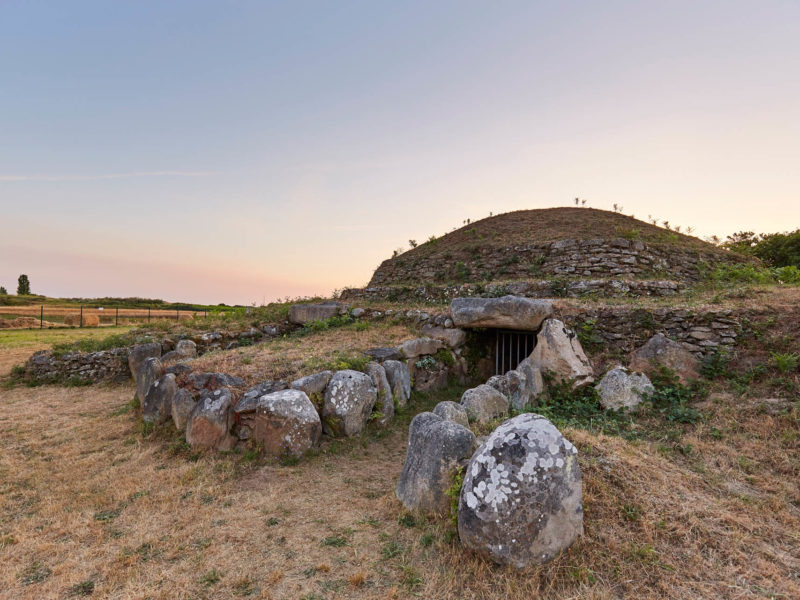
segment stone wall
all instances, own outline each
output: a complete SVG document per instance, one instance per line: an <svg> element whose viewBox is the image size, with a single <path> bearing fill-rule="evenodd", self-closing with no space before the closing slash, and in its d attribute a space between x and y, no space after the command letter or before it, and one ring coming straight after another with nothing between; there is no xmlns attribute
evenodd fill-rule
<svg viewBox="0 0 800 600"><path fill-rule="evenodd" d="M430 252L425 256L418 251L413 251L385 261L376 270L368 287L382 286L414 282L435 283L459 281L472 282L481 281L527 279L542 277L560 277L669 278L676 281L693 282L700 278L704 263L713 264L721 261L742 262L744 258L720 251L687 249L676 245L655 245L622 238L585 240L565 239L547 243L505 247L477 243L472 247L454 252Z"/></svg>
<svg viewBox="0 0 800 600"><path fill-rule="evenodd" d="M111 350L88 353L78 352L73 352L60 355L55 355L50 351L43 350L35 353L28 361L25 366L25 376L28 381L39 383L59 382L76 383L86 383L104 381L112 381L121 382L130 379L130 373L128 365L128 348L117 348Z"/></svg>

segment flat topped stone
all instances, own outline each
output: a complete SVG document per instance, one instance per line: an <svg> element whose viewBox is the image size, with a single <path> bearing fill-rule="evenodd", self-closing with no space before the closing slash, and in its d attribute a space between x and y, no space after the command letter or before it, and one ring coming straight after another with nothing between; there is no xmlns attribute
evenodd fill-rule
<svg viewBox="0 0 800 600"><path fill-rule="evenodd" d="M338 302L326 302L318 304L298 304L290 306L288 320L294 324L303 325L315 321L322 321L346 313L348 306Z"/></svg>
<svg viewBox="0 0 800 600"><path fill-rule="evenodd" d="M544 320L552 316L554 311L552 302L548 300L534 299L508 295L498 298L454 298L451 303L450 310L453 321L456 327L463 328L498 328L525 331L537 331Z"/></svg>

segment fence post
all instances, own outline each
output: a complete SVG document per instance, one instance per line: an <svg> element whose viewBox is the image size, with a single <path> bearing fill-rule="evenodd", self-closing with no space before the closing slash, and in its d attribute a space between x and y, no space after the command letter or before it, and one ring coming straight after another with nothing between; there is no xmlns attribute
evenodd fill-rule
<svg viewBox="0 0 800 600"><path fill-rule="evenodd" d="M176 321L179 321L179 310L180 309L176 310Z"/></svg>
<svg viewBox="0 0 800 600"><path fill-rule="evenodd" d="M148 307L148 319L147 321L149 324L150 320L150 307Z"/></svg>
<svg viewBox="0 0 800 600"><path fill-rule="evenodd" d="M82 319L83 311L83 307L81 304L80 309L80 320L79 327L82 328L82 323L83 323Z"/></svg>
<svg viewBox="0 0 800 600"><path fill-rule="evenodd" d="M115 326L118 326L118 319L119 313L119 309L117 306L116 310L115 321Z"/></svg>
<svg viewBox="0 0 800 600"><path fill-rule="evenodd" d="M40 320L40 329L43 329L43 305L41 305Z"/></svg>

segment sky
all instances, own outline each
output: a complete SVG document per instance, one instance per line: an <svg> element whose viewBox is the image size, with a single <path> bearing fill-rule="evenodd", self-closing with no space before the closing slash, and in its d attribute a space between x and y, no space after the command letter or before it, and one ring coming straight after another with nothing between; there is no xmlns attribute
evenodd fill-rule
<svg viewBox="0 0 800 600"><path fill-rule="evenodd" d="M464 222L511 210L569 205L578 196L596 209L622 205L625 213L694 228L697 235L785 231L800 228L800 1L627 1L346 1L22 1L0 0L0 284L14 292L18 274L28 274L33 292L62 297L133 296L208 303L255 304L366 284L375 268L397 248L450 231Z"/></svg>

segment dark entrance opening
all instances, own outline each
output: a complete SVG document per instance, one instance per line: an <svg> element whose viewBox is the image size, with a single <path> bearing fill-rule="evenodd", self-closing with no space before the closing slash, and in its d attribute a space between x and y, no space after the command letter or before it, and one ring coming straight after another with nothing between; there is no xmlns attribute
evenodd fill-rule
<svg viewBox="0 0 800 600"><path fill-rule="evenodd" d="M504 330L495 330L496 335L495 342L495 375L503 375L509 371L517 368L520 362L529 356L535 346L536 340L536 332Z"/></svg>

